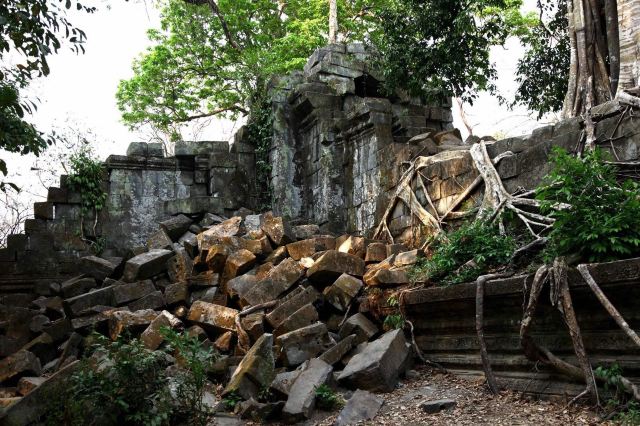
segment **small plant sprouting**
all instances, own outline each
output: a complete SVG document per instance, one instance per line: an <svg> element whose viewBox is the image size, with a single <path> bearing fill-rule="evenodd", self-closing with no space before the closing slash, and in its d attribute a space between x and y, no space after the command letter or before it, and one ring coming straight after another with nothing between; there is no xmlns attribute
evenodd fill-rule
<svg viewBox="0 0 640 426"><path fill-rule="evenodd" d="M316 396L316 403L318 407L323 410L329 411L333 409L342 405L343 403L341 396L334 391L326 384L322 384L316 388L315 394Z"/></svg>
<svg viewBox="0 0 640 426"><path fill-rule="evenodd" d="M238 404L243 400L241 396L239 395L234 391L228 393L222 401L222 402L229 411L233 411L237 405Z"/></svg>
<svg viewBox="0 0 640 426"><path fill-rule="evenodd" d="M391 315L387 315L384 320L383 324L384 330L403 329L405 321L401 314L393 314Z"/></svg>

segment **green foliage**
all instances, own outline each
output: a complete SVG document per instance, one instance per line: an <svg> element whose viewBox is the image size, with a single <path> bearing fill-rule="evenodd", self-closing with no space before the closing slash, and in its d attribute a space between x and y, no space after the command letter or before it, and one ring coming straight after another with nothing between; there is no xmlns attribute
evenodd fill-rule
<svg viewBox="0 0 640 426"><path fill-rule="evenodd" d="M325 0L290 0L285 3L268 0L221 0L217 2L220 14L213 14L207 2L196 6L183 0L162 0L161 27L147 32L153 44L142 57L133 64L134 77L120 82L116 97L124 121L133 128L148 124L171 136L174 140L180 137L180 128L186 122L195 118L221 114L233 117L250 112L256 100L255 95L264 89L271 76L284 74L292 70L301 69L313 51L327 42L326 34L329 3ZM371 27L369 9L384 0L364 1L337 0L341 33L349 40L362 40ZM224 30L223 21L229 31Z"/></svg>
<svg viewBox="0 0 640 426"><path fill-rule="evenodd" d="M497 227L483 222L476 221L464 225L457 229L439 236L432 246L433 252L430 258L421 259L409 272L410 279L415 282L428 281L442 285L448 285L472 281L479 276L508 263L516 247L515 239L508 235L501 235Z"/></svg>
<svg viewBox="0 0 640 426"><path fill-rule="evenodd" d="M616 393L621 390L621 384L622 368L616 363L615 363L608 367L602 366L598 366L594 371L594 375L598 378L604 381L605 385L605 391L610 392L614 392Z"/></svg>
<svg viewBox="0 0 640 426"><path fill-rule="evenodd" d="M391 2L376 12L382 30L374 35L374 42L380 53L380 64L389 90L400 88L406 89L413 95L435 100L441 95L461 97L464 101L471 102L481 90L495 91L494 81L497 75L496 69L489 59L489 51L492 46L503 45L508 36L519 29L528 20L518 12L521 0L474 0L463 2L447 0L406 0Z"/></svg>
<svg viewBox="0 0 640 426"><path fill-rule="evenodd" d="M203 398L207 382L207 373L213 364L220 356L211 348L204 348L196 336L189 336L186 332L180 333L165 327L160 330L169 345L168 350L175 349L180 358L183 369L178 373L177 398L182 407L182 411L190 417L190 424L199 425L205 425L210 414L203 404Z"/></svg>
<svg viewBox="0 0 640 426"><path fill-rule="evenodd" d="M257 207L258 211L265 211L270 209L272 204L271 169L271 165L269 159L269 153L273 138L273 117L271 103L264 95L259 101L255 103L250 115L249 123L247 123L248 139L255 147L256 163L256 175Z"/></svg>
<svg viewBox="0 0 640 426"><path fill-rule="evenodd" d="M222 401L224 405L229 411L233 411L237 405L238 404L243 400L241 396L239 395L234 391L228 393Z"/></svg>
<svg viewBox="0 0 640 426"><path fill-rule="evenodd" d="M385 330L402 329L404 326L404 320L401 314L392 314L386 316L383 322L383 326Z"/></svg>
<svg viewBox="0 0 640 426"><path fill-rule="evenodd" d="M633 401L627 404L626 409L614 417L614 421L624 426L635 426L640 425L640 403Z"/></svg>
<svg viewBox="0 0 640 426"><path fill-rule="evenodd" d="M538 118L549 112L557 112L561 110L567 90L570 55L570 50L568 33L567 4L566 0L543 0L539 4L544 14L552 15L545 23L538 21L537 25L531 26L529 30L523 32L520 36L521 43L525 48L525 54L518 62L516 73L516 80L518 87L512 106L516 104L526 105L530 110L538 112Z"/></svg>
<svg viewBox="0 0 640 426"><path fill-rule="evenodd" d="M388 306L393 307L397 307L399 306L399 302L396 296L394 295L387 298L387 302Z"/></svg>
<svg viewBox="0 0 640 426"><path fill-rule="evenodd" d="M603 152L597 149L585 154L583 158L577 158L557 148L551 157L555 167L536 191L536 198L542 202L541 212L554 218L555 222L549 236L550 241L546 253L547 259L568 255L578 255L582 261L597 262L632 257L640 254L640 188L636 182L628 181L621 184L616 180L615 166L605 164ZM569 207L557 209L558 203L566 203Z"/></svg>
<svg viewBox="0 0 640 426"><path fill-rule="evenodd" d="M320 409L329 411L341 405L342 405L342 399L339 394L335 392L326 384L322 384L316 388L315 394L316 396L316 404Z"/></svg>
<svg viewBox="0 0 640 426"><path fill-rule="evenodd" d="M640 405L636 400L626 402L629 398L624 389L621 378L623 374L623 370L616 362L608 366L599 366L593 371L596 377L604 382L604 389L607 397L606 406L609 410L621 411L613 418L615 422L622 425L640 425Z"/></svg>
<svg viewBox="0 0 640 426"><path fill-rule="evenodd" d="M172 410L165 372L166 365L165 356L161 351L148 351L138 339L127 342L122 339L112 342L102 335L94 334L91 339L95 342L92 348L96 356L83 360L80 369L52 396L51 404L54 408L47 413L45 421L51 425L85 425L89 416L100 424L137 425L159 425L168 424ZM94 366L95 359L100 360Z"/></svg>
<svg viewBox="0 0 640 426"><path fill-rule="evenodd" d="M102 210L105 204L107 195L103 188L103 182L105 175L104 169L101 162L92 158L90 153L86 150L82 150L70 157L70 172L68 176L68 182L70 189L80 193L81 197L81 206L83 215L93 212L97 213Z"/></svg>

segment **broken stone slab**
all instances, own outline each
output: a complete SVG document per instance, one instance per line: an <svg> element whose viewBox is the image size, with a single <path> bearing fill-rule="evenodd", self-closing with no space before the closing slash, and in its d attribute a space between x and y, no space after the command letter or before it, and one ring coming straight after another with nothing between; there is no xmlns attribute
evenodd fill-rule
<svg viewBox="0 0 640 426"><path fill-rule="evenodd" d="M297 366L310 359L315 357L329 348L333 343L329 335L325 324L321 322L316 323L290 332L279 336L276 340L277 344L280 348L280 355L283 361L286 366Z"/></svg>
<svg viewBox="0 0 640 426"><path fill-rule="evenodd" d="M399 254L400 253L405 252L409 249L408 248L405 244L388 244L386 247L387 253L387 257L388 257Z"/></svg>
<svg viewBox="0 0 640 426"><path fill-rule="evenodd" d="M107 315L109 319L109 335L111 339L115 341L122 332L126 330L132 331L134 329L145 329L157 317L158 313L153 310L144 310L133 312L126 310L110 311Z"/></svg>
<svg viewBox="0 0 640 426"><path fill-rule="evenodd" d="M205 261L209 270L216 272L222 272L228 257L231 251L229 246L221 243L219 244L213 244L209 247Z"/></svg>
<svg viewBox="0 0 640 426"><path fill-rule="evenodd" d="M253 313L242 317L241 322L243 328L247 333L252 341L256 341L264 332L264 320L265 314L261 312L255 312Z"/></svg>
<svg viewBox="0 0 640 426"><path fill-rule="evenodd" d="M281 410L284 405L284 401L261 403L252 398L248 400L239 403L236 411L242 419L247 419L252 420L255 422L262 423L276 416Z"/></svg>
<svg viewBox="0 0 640 426"><path fill-rule="evenodd" d="M344 235L336 239L336 250L345 253L351 254L363 259L365 258L366 252L366 241L364 237Z"/></svg>
<svg viewBox="0 0 640 426"><path fill-rule="evenodd" d="M184 282L190 279L193 272L193 261L192 259L184 248L178 244L175 244L173 249L176 254L167 261L167 273L171 282Z"/></svg>
<svg viewBox="0 0 640 426"><path fill-rule="evenodd" d="M337 309L344 312L351 304L353 300L360 292L363 286L362 280L347 274L341 274L338 278L332 285L326 288L323 292L327 301Z"/></svg>
<svg viewBox="0 0 640 426"><path fill-rule="evenodd" d="M356 336L354 335L349 335L341 340L334 346L329 349L318 357L330 365L334 365L337 363L355 346Z"/></svg>
<svg viewBox="0 0 640 426"><path fill-rule="evenodd" d="M108 260L95 256L84 256L79 261L79 266L80 272L93 278L101 282L106 278L111 276L114 272L117 266Z"/></svg>
<svg viewBox="0 0 640 426"><path fill-rule="evenodd" d="M159 229L154 232L150 234L146 241L146 245L149 250L164 249L171 249L173 242L172 240L163 229Z"/></svg>
<svg viewBox="0 0 640 426"><path fill-rule="evenodd" d="M394 262L394 266L399 267L403 267L412 265L418 262L418 261L422 256L422 252L416 249L410 251L402 252L395 255Z"/></svg>
<svg viewBox="0 0 640 426"><path fill-rule="evenodd" d="M187 232L193 221L188 217L182 214L181 214L160 222L159 223L160 227L165 231L172 241L177 241L181 236Z"/></svg>
<svg viewBox="0 0 640 426"><path fill-rule="evenodd" d="M278 373L272 382L270 388L274 390L283 395L288 396L290 391L291 387L306 365L307 364L303 364L294 370Z"/></svg>
<svg viewBox="0 0 640 426"><path fill-rule="evenodd" d="M101 305L108 306L113 306L114 304L113 296L114 286L109 286L103 288L94 290L65 300L63 302L64 309L68 316L77 316L81 313L95 306Z"/></svg>
<svg viewBox="0 0 640 426"><path fill-rule="evenodd" d="M287 246L281 246L276 248L269 254L265 260L265 261L270 263L274 265L277 265L289 256L286 247Z"/></svg>
<svg viewBox="0 0 640 426"><path fill-rule="evenodd" d="M249 350L235 370L229 382L222 393L225 395L234 392L246 400L253 398L258 398L259 393L264 389L269 387L275 376L275 362L273 354L273 335L266 333L259 338Z"/></svg>
<svg viewBox="0 0 640 426"><path fill-rule="evenodd" d="M256 256L248 250L244 249L240 249L227 257L224 267L223 275L227 280L243 274L247 272L252 268L256 261Z"/></svg>
<svg viewBox="0 0 640 426"><path fill-rule="evenodd" d="M335 238L328 236L318 236L316 237L291 243L286 246L290 257L295 260L299 260L305 257L310 257L317 252L331 250L335 249Z"/></svg>
<svg viewBox="0 0 640 426"><path fill-rule="evenodd" d="M384 403L384 399L368 391L357 389L349 399L335 421L333 426L344 426L357 424L362 421L374 419L380 409Z"/></svg>
<svg viewBox="0 0 640 426"><path fill-rule="evenodd" d="M304 419L310 418L315 407L316 397L316 389L330 380L333 369L333 367L320 359L315 358L310 360L307 366L296 379L290 389L288 398L282 411L283 420L289 423L294 423Z"/></svg>
<svg viewBox="0 0 640 426"><path fill-rule="evenodd" d="M281 246L295 241L295 236L292 228L288 221L281 217L275 217L270 211L263 215L262 229L272 242L277 246Z"/></svg>
<svg viewBox="0 0 640 426"><path fill-rule="evenodd" d="M253 273L250 272L234 278L228 281L226 285L227 289L227 294L231 297L237 297L243 299L247 292L251 290L259 281L258 277Z"/></svg>
<svg viewBox="0 0 640 426"><path fill-rule="evenodd" d="M222 305L226 305L226 297L222 294L220 294L218 287L212 287L194 291L192 292L189 299L191 304L195 303L197 301L201 301L214 304Z"/></svg>
<svg viewBox="0 0 640 426"><path fill-rule="evenodd" d="M432 414L437 413L441 411L450 409L454 408L457 404L455 400L451 399L439 399L441 400L428 401L420 403L420 407L425 413Z"/></svg>
<svg viewBox="0 0 640 426"><path fill-rule="evenodd" d="M378 327L364 315L361 313L357 313L347 319L340 329L339 334L340 338L343 339L352 334L356 335L355 345L366 342L378 333L379 331Z"/></svg>
<svg viewBox="0 0 640 426"><path fill-rule="evenodd" d="M279 327L284 321L305 305L313 303L321 296L313 287L310 286L305 288L298 294L280 303L276 308L266 315L266 318L270 325L275 328Z"/></svg>
<svg viewBox="0 0 640 426"><path fill-rule="evenodd" d="M31 318L31 320L29 323L29 327L30 331L34 333L38 333L42 331L44 327L50 324L51 322L49 318L45 315L41 314L38 314Z"/></svg>
<svg viewBox="0 0 640 426"><path fill-rule="evenodd" d="M209 249L211 245L219 242L220 238L225 237L231 237L241 235L244 231L242 224L242 217L237 216L212 226L207 230L197 235L198 247L201 252Z"/></svg>
<svg viewBox="0 0 640 426"><path fill-rule="evenodd" d="M161 249L157 250L153 250L136 256L130 259L126 262L123 275L123 279L127 282L132 282L149 278L159 274L167 269L167 262L173 255L172 251Z"/></svg>
<svg viewBox="0 0 640 426"><path fill-rule="evenodd" d="M281 335L307 326L317 322L319 318L318 313L314 306L311 304L307 304L296 311L284 321L276 328L274 329L273 334L277 337Z"/></svg>
<svg viewBox="0 0 640 426"><path fill-rule="evenodd" d="M79 276L66 281L61 284L61 292L64 298L69 298L80 295L86 293L97 286L96 279L82 276Z"/></svg>
<svg viewBox="0 0 640 426"><path fill-rule="evenodd" d="M164 291L164 295L165 301L167 305L172 305L180 303L185 303L189 298L190 293L188 287L185 283L175 283L167 286Z"/></svg>
<svg viewBox="0 0 640 426"><path fill-rule="evenodd" d="M17 386L17 390L20 395L25 396L39 386L47 379L43 377L22 377L18 382Z"/></svg>
<svg viewBox="0 0 640 426"><path fill-rule="evenodd" d="M189 287L207 288L219 285L220 278L219 274L212 271L207 271L196 275L191 276L187 281Z"/></svg>
<svg viewBox="0 0 640 426"><path fill-rule="evenodd" d="M334 250L329 250L316 260L313 266L307 270L307 277L313 282L321 284L332 284L338 277L344 273L354 276L362 277L365 270L365 264L364 260L356 256Z"/></svg>
<svg viewBox="0 0 640 426"><path fill-rule="evenodd" d="M80 366L80 360L69 364L48 378L39 386L26 395L21 399L0 413L0 424L7 426L23 426L37 422L51 407L51 396L61 384L65 383Z"/></svg>
<svg viewBox="0 0 640 426"><path fill-rule="evenodd" d="M142 297L156 290L151 279L132 283L123 283L113 286L113 300L116 305L122 305Z"/></svg>
<svg viewBox="0 0 640 426"><path fill-rule="evenodd" d="M58 342L62 340L70 334L73 330L71 321L67 318L61 318L57 320L50 323L43 327L42 331L46 333L51 337L54 342Z"/></svg>
<svg viewBox="0 0 640 426"><path fill-rule="evenodd" d="M405 270L401 269L379 269L372 274L365 277L365 283L369 286L377 286L381 287L388 286L396 286L406 284L410 282L407 274Z"/></svg>
<svg viewBox="0 0 640 426"><path fill-rule="evenodd" d="M129 310L133 311L146 310L150 309L153 310L157 310L166 306L165 300L161 291L157 290L157 291L152 292L133 302L128 305Z"/></svg>
<svg viewBox="0 0 640 426"><path fill-rule="evenodd" d="M63 366L67 364L69 360L76 360L79 353L79 347L83 340L83 338L79 333L73 332L70 336L68 340L62 345L62 351L55 365L55 371L59 370Z"/></svg>
<svg viewBox="0 0 640 426"><path fill-rule="evenodd" d="M227 331L218 337L214 342L214 348L221 352L229 352L231 348L233 338L235 334L231 331Z"/></svg>
<svg viewBox="0 0 640 426"><path fill-rule="evenodd" d="M368 244L365 259L366 264L375 263L383 261L387 257L386 252L386 244L382 242L374 242L372 243Z"/></svg>
<svg viewBox="0 0 640 426"><path fill-rule="evenodd" d="M0 383L19 375L31 373L37 376L41 374L41 365L40 361L36 355L28 350L23 349L1 360L0 361Z"/></svg>
<svg viewBox="0 0 640 426"><path fill-rule="evenodd" d="M152 350L156 350L161 345L164 340L164 336L161 331L162 327L171 328L176 328L182 324L179 319L167 311L162 311L149 325L141 335L140 340L147 349Z"/></svg>
<svg viewBox="0 0 640 426"><path fill-rule="evenodd" d="M214 304L201 301L195 301L189 310L187 317L188 320L195 322L201 325L206 325L227 331L235 331L235 318L239 312L234 309Z"/></svg>
<svg viewBox="0 0 640 426"><path fill-rule="evenodd" d="M410 356L410 346L406 341L403 330L393 330L386 333L378 339L368 344L363 351L352 357L338 378L339 382L355 388L378 392L391 392L395 387L400 375L406 367Z"/></svg>
<svg viewBox="0 0 640 426"><path fill-rule="evenodd" d="M318 225L312 224L308 224L306 225L298 225L293 227L293 234L297 240L304 240L309 238L319 233L320 229Z"/></svg>
<svg viewBox="0 0 640 426"><path fill-rule="evenodd" d="M198 254L198 246L196 233L188 231L178 239L178 243L182 245L190 256L193 258Z"/></svg>
<svg viewBox="0 0 640 426"><path fill-rule="evenodd" d="M245 302L251 305L256 305L268 302L276 299L294 285L304 274L304 268L291 258L287 258L281 262L271 270L266 278L252 287L243 298Z"/></svg>

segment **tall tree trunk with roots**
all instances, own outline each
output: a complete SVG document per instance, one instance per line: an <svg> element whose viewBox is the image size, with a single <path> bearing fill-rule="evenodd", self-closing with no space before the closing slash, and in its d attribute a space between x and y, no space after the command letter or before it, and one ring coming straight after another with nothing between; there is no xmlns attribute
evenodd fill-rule
<svg viewBox="0 0 640 426"><path fill-rule="evenodd" d="M338 26L337 5L337 0L329 0L329 43L336 43L337 41Z"/></svg>
<svg viewBox="0 0 640 426"><path fill-rule="evenodd" d="M610 100L621 90L637 86L640 82L640 0L568 0L568 15L571 52L571 61L567 94L564 101L563 116L568 117L583 115L593 106Z"/></svg>

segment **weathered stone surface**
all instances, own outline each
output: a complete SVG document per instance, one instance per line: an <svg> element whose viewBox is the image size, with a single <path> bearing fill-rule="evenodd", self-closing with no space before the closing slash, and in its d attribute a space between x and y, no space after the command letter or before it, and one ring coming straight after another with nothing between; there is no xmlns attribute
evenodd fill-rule
<svg viewBox="0 0 640 426"><path fill-rule="evenodd" d="M336 239L336 250L345 253L351 254L364 259L366 252L366 242L365 238L361 237L345 235Z"/></svg>
<svg viewBox="0 0 640 426"><path fill-rule="evenodd" d="M304 274L304 270L297 262L290 258L287 258L272 269L269 273L268 277L258 283L249 290L243 298L248 304L255 305L268 302L273 300L293 286Z"/></svg>
<svg viewBox="0 0 640 426"><path fill-rule="evenodd" d="M378 339L368 344L362 352L352 357L338 378L339 381L352 387L371 391L390 392L394 389L400 375L406 366L410 353L410 346L406 341L402 330L394 330L386 333Z"/></svg>
<svg viewBox="0 0 640 426"><path fill-rule="evenodd" d="M344 426L356 424L363 421L374 419L384 402L383 398L364 390L356 390L347 402L334 423L334 426Z"/></svg>
<svg viewBox="0 0 640 426"><path fill-rule="evenodd" d="M89 276L99 281L102 281L106 278L111 276L115 270L117 265L112 264L111 262L105 259L95 256L87 256L80 259L80 271L84 274Z"/></svg>
<svg viewBox="0 0 640 426"><path fill-rule="evenodd" d="M36 375L40 375L41 369L40 361L36 355L31 352L23 349L1 360L0 361L0 383L12 378L18 375L26 373L33 373Z"/></svg>
<svg viewBox="0 0 640 426"><path fill-rule="evenodd" d="M235 318L238 313L237 310L214 304L200 301L196 301L191 307L188 314L187 319L198 323L202 325L209 325L221 329L231 331L235 331Z"/></svg>
<svg viewBox="0 0 640 426"><path fill-rule="evenodd" d="M110 311L107 315L109 319L109 335L112 340L116 340L121 333L126 330L131 330L136 328L145 329L158 315L156 311L150 310L143 310L135 312L131 312L127 310Z"/></svg>
<svg viewBox="0 0 640 426"><path fill-rule="evenodd" d="M159 229L149 235L146 242L146 246L149 250L164 249L168 250L171 249L173 241L172 240L163 229Z"/></svg>
<svg viewBox="0 0 640 426"><path fill-rule="evenodd" d="M326 383L330 379L333 368L328 363L314 357L296 379L289 391L289 397L282 411L283 419L291 424L306 418L310 418L315 407L316 394L315 393L317 388Z"/></svg>
<svg viewBox="0 0 640 426"><path fill-rule="evenodd" d="M255 422L262 423L273 417L279 413L284 405L284 401L265 403L261 403L252 398L238 404L236 411L242 419L247 419L252 420Z"/></svg>
<svg viewBox="0 0 640 426"><path fill-rule="evenodd" d="M116 305L122 305L142 297L155 291L155 288L151 279L132 283L125 283L113 286L113 299Z"/></svg>
<svg viewBox="0 0 640 426"><path fill-rule="evenodd" d="M181 214L160 222L159 224L162 230L164 230L169 237L173 241L177 241L181 236L187 232L192 223L191 219L184 215Z"/></svg>
<svg viewBox="0 0 640 426"><path fill-rule="evenodd" d="M303 364L294 370L278 373L274 379L271 384L271 389L275 390L281 394L288 396L291 387L306 365L307 364Z"/></svg>
<svg viewBox="0 0 640 426"><path fill-rule="evenodd" d="M223 352L227 352L231 349L232 341L234 336L234 332L228 331L218 337L214 342L214 346L218 351Z"/></svg>
<svg viewBox="0 0 640 426"><path fill-rule="evenodd" d="M173 282L186 282L191 278L193 271L193 261L192 259L184 248L178 244L174 244L174 251L175 255L168 260L167 265L167 272L169 279Z"/></svg>
<svg viewBox="0 0 640 426"><path fill-rule="evenodd" d="M89 291L97 286L96 280L93 278L85 278L81 276L80 277L76 277L62 283L61 286L61 291L64 298L69 298L80 295Z"/></svg>
<svg viewBox="0 0 640 426"><path fill-rule="evenodd" d="M295 236L289 222L281 217L276 217L271 213L266 213L263 217L262 229L272 242L277 246L282 246L295 241Z"/></svg>
<svg viewBox="0 0 640 426"><path fill-rule="evenodd" d="M253 313L242 317L241 322L243 328L247 333L252 341L256 341L264 332L264 313L258 312Z"/></svg>
<svg viewBox="0 0 640 426"><path fill-rule="evenodd" d="M178 243L182 245L190 256L193 258L197 255L198 251L198 245L197 240L196 233L188 231L179 238Z"/></svg>
<svg viewBox="0 0 640 426"><path fill-rule="evenodd" d="M72 316L76 316L82 312L94 306L102 305L107 306L114 306L113 294L114 286L109 286L86 293L64 300L63 304L64 306L65 312Z"/></svg>
<svg viewBox="0 0 640 426"><path fill-rule="evenodd" d="M420 404L420 408L425 412L429 414L433 414L444 410L453 409L456 405L456 401L452 399L439 399L441 400L427 401Z"/></svg>
<svg viewBox="0 0 640 426"><path fill-rule="evenodd" d="M361 313L358 313L348 318L340 329L339 334L340 338L343 339L352 334L356 334L356 339L355 343L356 345L367 341L379 332L378 327L365 316Z"/></svg>
<svg viewBox="0 0 640 426"><path fill-rule="evenodd" d="M405 252L408 250L407 246L404 244L388 244L386 247L387 254L387 258L393 255L396 255L400 253Z"/></svg>
<svg viewBox="0 0 640 426"><path fill-rule="evenodd" d="M243 231L242 226L242 217L233 217L213 226L197 236L199 251L208 250L211 244L215 244L223 237L228 237L240 235Z"/></svg>
<svg viewBox="0 0 640 426"><path fill-rule="evenodd" d="M230 279L247 272L252 268L256 261L256 256L248 250L242 249L235 252L228 256L224 268L223 277Z"/></svg>
<svg viewBox="0 0 640 426"><path fill-rule="evenodd" d="M422 256L422 252L416 249L410 251L402 252L395 255L394 262L394 266L398 267L402 267L412 265L418 262L418 261Z"/></svg>
<svg viewBox="0 0 640 426"><path fill-rule="evenodd" d="M220 278L219 274L212 271L206 271L196 275L192 275L187 281L189 287L207 288L219 285Z"/></svg>
<svg viewBox="0 0 640 426"><path fill-rule="evenodd" d="M307 270L307 277L314 282L328 284L333 283L338 277L344 273L355 276L362 277L365 269L365 262L360 258L356 256L334 250L331 250L326 252L316 261L312 267Z"/></svg>
<svg viewBox="0 0 640 426"><path fill-rule="evenodd" d="M180 320L167 311L162 311L149 325L141 335L140 339L146 348L152 350L156 350L161 345L164 340L164 336L161 332L161 328L165 327L170 328L175 328L181 324Z"/></svg>
<svg viewBox="0 0 640 426"><path fill-rule="evenodd" d="M320 230L318 225L312 224L305 225L298 225L293 227L293 231L294 235L297 240L304 240L309 238L319 233Z"/></svg>
<svg viewBox="0 0 640 426"><path fill-rule="evenodd" d="M323 353L319 358L331 365L333 365L340 361L353 347L355 344L356 339L356 335L349 335L341 340L335 345Z"/></svg>
<svg viewBox="0 0 640 426"><path fill-rule="evenodd" d="M185 283L174 283L166 287L164 291L164 295L165 301L167 305L173 305L179 303L184 303L188 300L189 296L189 292L188 287Z"/></svg>
<svg viewBox="0 0 640 426"><path fill-rule="evenodd" d="M17 390L20 395L25 396L39 386L47 379L43 377L22 377L18 382L17 386Z"/></svg>
<svg viewBox="0 0 640 426"><path fill-rule="evenodd" d="M130 259L126 262L123 275L123 279L128 282L132 282L149 278L166 270L167 264L167 260L173 255L172 251L161 249L157 250L153 250L136 256Z"/></svg>
<svg viewBox="0 0 640 426"><path fill-rule="evenodd" d="M292 315L288 317L276 328L274 330L273 334L277 337L281 335L315 323L319 318L317 311L312 304L308 304L295 311Z"/></svg>
<svg viewBox="0 0 640 426"><path fill-rule="evenodd" d="M365 277L365 283L369 286L395 286L409 283L409 279L405 270L401 269L379 269L374 273L370 275Z"/></svg>
<svg viewBox="0 0 640 426"><path fill-rule="evenodd" d="M380 262L387 257L386 250L386 244L382 242L373 242L368 245L366 251L365 262L368 263Z"/></svg>
<svg viewBox="0 0 640 426"><path fill-rule="evenodd" d="M137 300L127 305L131 311L146 310L148 309L157 310L165 307L166 303L164 299L163 295L161 291L157 290L148 294Z"/></svg>
<svg viewBox="0 0 640 426"><path fill-rule="evenodd" d="M265 261L274 264L272 265L277 265L285 259L287 258L288 254L286 247L287 246L282 246L273 250L267 257Z"/></svg>
<svg viewBox="0 0 640 426"><path fill-rule="evenodd" d="M254 344L244 357L233 374L223 393L228 394L232 392L236 393L245 399L257 398L261 390L268 387L275 377L275 361L273 355L273 335L269 334L264 334Z"/></svg>
<svg viewBox="0 0 640 426"><path fill-rule="evenodd" d="M222 272L224 268L227 258L231 251L228 245L220 244L212 244L208 250L206 258L206 263L209 269L216 272Z"/></svg>
<svg viewBox="0 0 640 426"><path fill-rule="evenodd" d="M359 279L347 274L343 274L330 286L324 289L324 293L326 300L337 309L341 311L345 311L359 293L363 286L363 282Z"/></svg>
<svg viewBox="0 0 640 426"><path fill-rule="evenodd" d="M331 341L325 324L319 322L279 336L276 341L281 350L281 356L285 365L290 366L296 366L316 356L330 347Z"/></svg>
<svg viewBox="0 0 640 426"><path fill-rule="evenodd" d="M228 295L232 297L238 296L239 298L243 299L246 293L252 289L259 281L258 277L252 273L247 273L232 279L228 281L226 286Z"/></svg>
<svg viewBox="0 0 640 426"><path fill-rule="evenodd" d="M318 292L312 287L310 286L305 288L302 292L284 301L268 314L265 316L270 325L275 328L279 327L284 321L305 305L315 302L320 296Z"/></svg>
<svg viewBox="0 0 640 426"><path fill-rule="evenodd" d="M288 244L286 246L290 257L298 261L304 257L310 257L317 252L335 249L335 238L328 236L320 236Z"/></svg>

